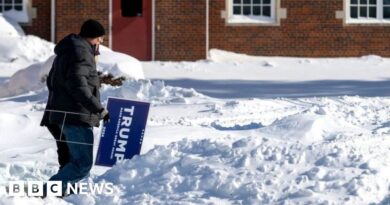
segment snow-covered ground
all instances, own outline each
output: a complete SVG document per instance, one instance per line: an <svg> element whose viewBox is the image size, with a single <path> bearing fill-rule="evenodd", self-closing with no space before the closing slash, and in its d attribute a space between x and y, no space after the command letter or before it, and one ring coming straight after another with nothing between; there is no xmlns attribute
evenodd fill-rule
<svg viewBox="0 0 390 205"><path fill-rule="evenodd" d="M117 164L112 168L94 166L87 181L114 183L115 195L72 195L62 199L51 197L45 199L22 197L0 197L0 204L160 204L376 204L390 204L390 99L390 59L377 56L367 56L356 58L328 58L322 59L302 58L256 57L237 54L212 49L211 59L197 62L143 62L142 67L134 58L106 50L99 60L99 70L129 77L122 87L103 86L102 99L105 103L108 96L121 97L152 102L141 155ZM14 180L46 180L58 170L55 142L45 128L39 126L48 93L39 80L49 68L52 44L46 42L46 58L33 56L23 58L24 53L13 49L14 58L26 60L9 61L7 46L0 47L0 89L4 94L0 101L0 186ZM95 145L99 142L99 129L95 129Z"/></svg>

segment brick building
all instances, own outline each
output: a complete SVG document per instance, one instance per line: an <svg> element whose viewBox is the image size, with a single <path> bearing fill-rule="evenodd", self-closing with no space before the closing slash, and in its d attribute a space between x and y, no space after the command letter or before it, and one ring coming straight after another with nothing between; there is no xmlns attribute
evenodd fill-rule
<svg viewBox="0 0 390 205"><path fill-rule="evenodd" d="M83 21L89 18L99 19L109 32L105 43L113 49L129 54L142 60L194 60L207 58L207 51L211 48L215 48L254 55L271 56L337 57L358 56L372 54L390 57L390 0L130 0L0 0L0 12L7 16L19 12L25 12L24 19L18 19L27 33L34 34L51 41L56 42L69 33L78 31Z"/></svg>

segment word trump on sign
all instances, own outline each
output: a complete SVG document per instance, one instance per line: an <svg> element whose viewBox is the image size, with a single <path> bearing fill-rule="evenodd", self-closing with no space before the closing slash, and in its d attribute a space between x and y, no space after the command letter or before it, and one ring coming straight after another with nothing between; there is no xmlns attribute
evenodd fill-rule
<svg viewBox="0 0 390 205"><path fill-rule="evenodd" d="M128 108L124 108L121 110L121 114L123 110L123 114L120 121L120 123L119 138L117 142L117 146L115 149L115 154L116 161L120 161L124 159L126 150L126 146L128 142L130 131L130 129L133 117L134 110L134 106L133 105L130 109Z"/></svg>
<svg viewBox="0 0 390 205"><path fill-rule="evenodd" d="M134 101L125 99L112 98L108 98L107 108L110 114L110 121L103 125L100 141L96 157L96 165L110 166L114 165L117 161L121 161L125 159L131 159L134 155L138 155L140 152L143 140L150 104L145 102Z"/></svg>

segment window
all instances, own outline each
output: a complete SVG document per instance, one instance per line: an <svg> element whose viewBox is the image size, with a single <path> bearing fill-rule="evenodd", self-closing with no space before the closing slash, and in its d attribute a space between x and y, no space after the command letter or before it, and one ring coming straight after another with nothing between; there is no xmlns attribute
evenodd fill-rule
<svg viewBox="0 0 390 205"><path fill-rule="evenodd" d="M230 0L231 8L230 6L231 11L229 15L230 16L229 21L232 23L275 23L275 16L274 12L275 8L275 0Z"/></svg>
<svg viewBox="0 0 390 205"><path fill-rule="evenodd" d="M23 9L23 0L0 0L0 12L4 12L14 10L18 11L22 11Z"/></svg>
<svg viewBox="0 0 390 205"><path fill-rule="evenodd" d="M233 0L233 14L236 15L254 16L258 16L271 17L271 0Z"/></svg>
<svg viewBox="0 0 390 205"><path fill-rule="evenodd" d="M142 1L144 0L121 0L121 6L122 16L125 17L133 17L142 16L142 8L143 10Z"/></svg>
<svg viewBox="0 0 390 205"><path fill-rule="evenodd" d="M349 12L347 18L347 22L352 23L390 23L390 0L347 0L349 4L348 6L349 8Z"/></svg>

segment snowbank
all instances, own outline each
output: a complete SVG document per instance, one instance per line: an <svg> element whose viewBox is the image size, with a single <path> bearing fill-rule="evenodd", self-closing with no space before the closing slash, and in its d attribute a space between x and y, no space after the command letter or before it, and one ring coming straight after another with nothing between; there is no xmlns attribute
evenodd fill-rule
<svg viewBox="0 0 390 205"><path fill-rule="evenodd" d="M9 97L21 94L35 91L41 89L46 85L44 79L42 75L40 75L44 64L40 63L37 63L30 66L25 69L17 71L8 81L0 87L0 97Z"/></svg>
<svg viewBox="0 0 390 205"><path fill-rule="evenodd" d="M10 36L15 37L21 36L25 35L23 30L18 23L11 20L12 19L7 19L0 12L0 29L1 27L0 33L0 37Z"/></svg>
<svg viewBox="0 0 390 205"><path fill-rule="evenodd" d="M163 141L162 125L169 125L176 120L180 120L177 125L196 127L198 125L216 129L212 122L229 122L230 130L218 130L224 133L228 133L228 137L219 138L206 128L201 133L207 139L199 140L184 139L166 146L158 146L144 154L118 164L104 174L93 179L94 182L113 182L120 191L113 196L71 196L65 200L74 203L87 200L93 205L104 199L106 203L125 204L129 203L140 204L312 204L362 204L379 203L386 198L388 192L390 160L385 157L390 143L387 134L373 134L372 130L389 122L390 101L382 98L339 97L335 98L260 100L239 100L223 102L213 102L217 105L201 109L202 113L192 111L188 116L179 108L175 107L171 109L174 113L156 123L160 130L157 138ZM252 127L250 132L242 132L240 125L244 122L260 123L265 127ZM240 136L230 136L235 132L241 132Z"/></svg>
<svg viewBox="0 0 390 205"><path fill-rule="evenodd" d="M101 98L104 102L108 97L115 97L128 99L132 99L151 102L151 103L156 104L187 103L194 102L190 99L195 99L196 100L200 98L207 98L193 89L188 89L169 86L165 85L164 81L137 80L130 80L125 81L123 85L119 87L115 87L104 85L101 94Z"/></svg>
<svg viewBox="0 0 390 205"><path fill-rule="evenodd" d="M7 19L0 15L0 60L1 72L0 76L10 77L0 88L0 97L8 97L38 90L46 86L44 80L50 69L54 58L54 44L46 41L35 36L25 35L18 24ZM98 63L97 68L104 73L110 73L117 77L125 77L131 79L144 79L142 65L137 59L122 53L115 52L101 45L101 54L98 59Z"/></svg>
<svg viewBox="0 0 390 205"><path fill-rule="evenodd" d="M106 49L101 51L101 55L98 58L98 70L104 73L110 73L114 76L117 77L122 76L127 78L138 79L145 79L142 67L142 64L136 59L128 55L110 50Z"/></svg>
<svg viewBox="0 0 390 205"><path fill-rule="evenodd" d="M341 58L305 58L252 56L214 49L210 50L210 59L196 62L143 62L145 74L149 79L172 80L172 85L182 87L190 86L198 91L211 96L218 96L214 93L220 94L226 92L246 93L239 90L249 90L251 94L255 91L254 87L259 86L256 90L261 93L269 89L271 94L275 90L281 89L286 92L290 90L298 90L299 92L310 91L317 93L324 92L322 87L334 89L330 93L337 94L340 89L346 95L346 85L337 85L341 83L351 83L352 90L359 82L387 81L390 75L390 58L386 58L373 55L359 57ZM359 88L360 92L365 90L370 84ZM299 84L287 84L291 82L304 82ZM213 86L215 89L203 89ZM301 89L306 86L310 89ZM324 96L328 96L327 92Z"/></svg>
<svg viewBox="0 0 390 205"><path fill-rule="evenodd" d="M31 65L35 63L40 63L46 61L53 53L54 44L38 37L29 35L25 35L21 27L17 23L5 18L0 14L0 64L1 70L0 77L8 77L12 75L18 71ZM4 93L4 91L0 91L0 93Z"/></svg>
<svg viewBox="0 0 390 205"><path fill-rule="evenodd" d="M225 62L223 63L232 62L243 62L258 61L262 60L261 57L257 56L252 56L245 54L237 53L223 50L215 49L210 49L209 54L209 59L213 61L214 62Z"/></svg>
<svg viewBox="0 0 390 205"><path fill-rule="evenodd" d="M89 198L90 204L99 204L102 199L111 204L214 204L277 204L282 202L286 204L367 204L381 201L387 194L387 182L379 179L387 179L389 160L375 160L376 154L366 152L381 143L370 144L367 148L363 144L356 150L351 150L347 144L331 143L306 147L298 142L294 143L259 136L255 137L244 137L238 140L228 139L214 141L210 139L193 141L187 140L173 143L168 146L160 146L153 149L144 155L119 163L104 174L94 179L95 183L109 182L114 183L119 190L114 196L100 195ZM86 196L70 196L65 200L76 203L87 200ZM368 138L357 138L357 142L362 143Z"/></svg>
<svg viewBox="0 0 390 205"><path fill-rule="evenodd" d="M24 69L18 71L4 84L0 88L0 97L8 97L18 95L25 93L39 90L45 88L46 84L45 80L50 70L55 57L54 55L47 59L44 63L39 62L32 65ZM128 79L144 79L141 63L137 60L127 55L116 52L110 51L102 51L101 55L98 62L98 69L105 73L111 73L116 77L120 77L122 76Z"/></svg>
<svg viewBox="0 0 390 205"><path fill-rule="evenodd" d="M11 63L23 65L28 65L35 62L40 62L44 61L53 54L54 44L34 36L29 35L25 36L23 31L19 25L11 20L7 19L0 15L0 27L2 28L0 31L0 62Z"/></svg>

